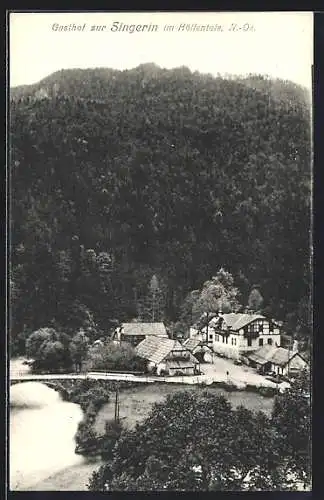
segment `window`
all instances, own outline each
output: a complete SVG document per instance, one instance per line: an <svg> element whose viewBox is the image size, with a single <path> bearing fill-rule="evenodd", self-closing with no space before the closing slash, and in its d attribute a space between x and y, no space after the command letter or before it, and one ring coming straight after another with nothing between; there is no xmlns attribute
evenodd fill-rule
<svg viewBox="0 0 324 500"><path fill-rule="evenodd" d="M263 324L259 324L259 333L262 333L263 331Z"/></svg>
<svg viewBox="0 0 324 500"><path fill-rule="evenodd" d="M219 341L219 336L217 333L215 336L215 340L218 341Z"/></svg>
<svg viewBox="0 0 324 500"><path fill-rule="evenodd" d="M270 345L272 345L272 341L273 342L271 338L269 338L268 340L267 338L267 343Z"/></svg>
<svg viewBox="0 0 324 500"><path fill-rule="evenodd" d="M226 337L226 344L228 344L228 337Z"/></svg>
<svg viewBox="0 0 324 500"><path fill-rule="evenodd" d="M259 346L263 346L263 338L260 338L259 341Z"/></svg>
<svg viewBox="0 0 324 500"><path fill-rule="evenodd" d="M249 337L247 343L247 344L249 347L252 346L252 339L253 338Z"/></svg>
<svg viewBox="0 0 324 500"><path fill-rule="evenodd" d="M274 326L272 322L270 322L269 325L269 331L272 332L274 331Z"/></svg>
<svg viewBox="0 0 324 500"><path fill-rule="evenodd" d="M236 338L234 338L233 341L234 345L236 345Z"/></svg>
<svg viewBox="0 0 324 500"><path fill-rule="evenodd" d="M209 334L209 340L213 340L213 334Z"/></svg>

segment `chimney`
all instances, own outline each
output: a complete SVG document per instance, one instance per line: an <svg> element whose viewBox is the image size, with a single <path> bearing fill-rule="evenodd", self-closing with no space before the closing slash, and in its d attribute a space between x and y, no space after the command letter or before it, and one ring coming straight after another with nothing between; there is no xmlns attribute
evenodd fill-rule
<svg viewBox="0 0 324 500"><path fill-rule="evenodd" d="M294 354L298 352L298 342L295 338L293 341L292 352Z"/></svg>

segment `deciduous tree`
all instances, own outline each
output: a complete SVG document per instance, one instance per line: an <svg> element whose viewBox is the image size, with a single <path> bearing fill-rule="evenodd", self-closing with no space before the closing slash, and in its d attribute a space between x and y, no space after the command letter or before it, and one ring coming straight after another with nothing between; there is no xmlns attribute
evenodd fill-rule
<svg viewBox="0 0 324 500"><path fill-rule="evenodd" d="M262 412L255 413L243 407L233 409L225 398L208 392L196 393L185 391L167 397L166 401L155 405L147 419L133 430L125 431L117 442L110 462L93 475L89 485L90 490L129 490L178 491L253 490L288 490L296 488L296 481L287 474L287 464L289 455L282 446L282 441L288 443L290 439L287 433L278 431L277 425ZM296 445L303 451L306 443L299 440Z"/></svg>
<svg viewBox="0 0 324 500"><path fill-rule="evenodd" d="M234 286L234 279L230 273L221 268L211 280L205 282L199 295L197 300L193 306L193 312L198 319L203 314L205 315L206 329L206 334L208 339L208 325L212 313L227 312L236 312L240 307L238 300L239 293L238 289Z"/></svg>
<svg viewBox="0 0 324 500"><path fill-rule="evenodd" d="M89 338L85 334L84 330L80 330L72 339L69 346L70 351L72 360L78 371L80 371L83 363L86 359L88 354L89 344Z"/></svg>
<svg viewBox="0 0 324 500"><path fill-rule="evenodd" d="M118 344L113 342L109 342L102 345L97 345L90 349L87 362L87 366L88 370L102 370L107 371L112 370L123 371L121 370L130 371L143 371L145 368L145 361L137 357L136 353L132 345L125 342Z"/></svg>

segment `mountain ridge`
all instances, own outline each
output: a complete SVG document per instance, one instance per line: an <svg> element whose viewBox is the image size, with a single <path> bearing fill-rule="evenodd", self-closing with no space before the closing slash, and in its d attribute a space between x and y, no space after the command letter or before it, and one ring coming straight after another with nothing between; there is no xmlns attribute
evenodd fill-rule
<svg viewBox="0 0 324 500"><path fill-rule="evenodd" d="M166 69L159 66L154 63L144 63L130 69L126 69L122 70L104 67L92 68L81 68L63 69L56 71L36 82L32 84L14 86L10 88L10 98L15 100L27 97L35 98L50 97L56 97L61 93L71 96L83 98L89 98L80 93L80 83L85 79L88 83L98 88L105 85L114 87L120 80L130 75L137 75L139 84L144 85L147 81L159 78L162 80L172 75L185 76L210 83L219 80L224 80L235 81L252 89L263 93L268 92L274 98L281 100L289 100L302 99L307 105L309 101L309 93L306 88L289 80L283 80L279 78L271 78L266 75L249 74L245 76L233 75L229 78L223 75L216 76L191 70L184 66L177 67L170 69ZM92 96L92 100L96 100L96 96ZM94 81L97 81L97 85L94 85Z"/></svg>

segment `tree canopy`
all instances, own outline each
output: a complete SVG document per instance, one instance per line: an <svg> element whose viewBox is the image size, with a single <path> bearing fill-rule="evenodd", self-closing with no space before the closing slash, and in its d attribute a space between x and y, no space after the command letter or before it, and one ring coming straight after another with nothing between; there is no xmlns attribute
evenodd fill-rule
<svg viewBox="0 0 324 500"><path fill-rule="evenodd" d="M82 326L91 339L109 330L112 319L125 320L136 317L138 301L148 294L148 283L154 274L164 286L163 314L168 321L177 319L181 304L190 291L198 288L223 265L241 284L244 304L253 283L261 283L265 306L282 321L289 313L293 329L302 321L301 334L305 329L301 304L307 304L310 289L309 246L311 177L310 163L311 139L309 100L303 89L289 82L265 79L256 75L237 79L216 78L182 69L166 70L149 66L140 66L132 70L118 71L107 69L59 71L35 85L12 90L10 107L9 158L11 185L10 229L11 235L11 316L12 348L19 351L29 333L54 322L71 336Z"/></svg>
<svg viewBox="0 0 324 500"><path fill-rule="evenodd" d="M67 335L58 332L52 328L41 328L30 335L26 341L26 354L34 360L34 368L43 368L52 370L69 367L70 363L70 359L68 347L69 339Z"/></svg>
<svg viewBox="0 0 324 500"><path fill-rule="evenodd" d="M83 330L81 330L76 334L75 334L71 341L69 345L70 355L71 353L71 358L74 364L81 368L83 362L87 359L89 347L89 338L85 334Z"/></svg>
<svg viewBox="0 0 324 500"><path fill-rule="evenodd" d="M193 305L193 312L201 315L203 313L216 313L221 312L225 313L230 312L235 312L239 310L241 306L238 300L239 293L238 289L234 286L234 280L231 274L222 268L221 268L212 279L205 282L199 295L196 302Z"/></svg>
<svg viewBox="0 0 324 500"><path fill-rule="evenodd" d="M296 488L297 481L310 485L310 472L306 458L309 451L310 434L309 427L305 423L309 417L310 410L309 403L302 404L303 410L293 414L294 408L304 400L301 393L293 389L288 399L283 395L278 398L272 417L268 418L263 412L255 413L243 407L233 409L225 397L206 392L201 393L185 391L167 397L166 401L155 405L147 419L133 430L124 430L119 438L107 463L94 473L89 484L90 490L113 491L177 490L181 491L246 490L290 490ZM290 421L294 414L294 422ZM300 439L295 439L300 433Z"/></svg>
<svg viewBox="0 0 324 500"><path fill-rule="evenodd" d="M251 311L255 312L259 312L262 308L263 302L263 298L260 292L259 287L254 286L251 291L248 300L248 309Z"/></svg>
<svg viewBox="0 0 324 500"><path fill-rule="evenodd" d="M131 344L124 342L120 344L111 341L103 344L94 345L89 351L87 361L87 368L89 371L98 370L102 370L106 371L113 370L121 371L125 370L130 371L145 371L145 363L142 359L137 357L135 350Z"/></svg>

